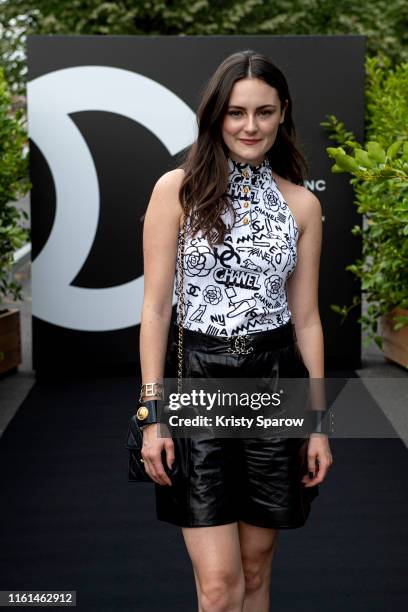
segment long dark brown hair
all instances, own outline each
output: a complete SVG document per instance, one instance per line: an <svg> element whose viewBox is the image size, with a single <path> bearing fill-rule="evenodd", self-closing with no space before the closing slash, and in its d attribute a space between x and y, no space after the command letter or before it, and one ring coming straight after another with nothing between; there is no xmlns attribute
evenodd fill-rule
<svg viewBox="0 0 408 612"><path fill-rule="evenodd" d="M198 133L197 139L189 149L185 159L181 166L186 173L180 188L180 199L185 214L190 215L191 229L193 236L200 229L210 245L223 243L227 227L220 216L228 207L235 217L234 210L226 193L228 186L228 165L227 161L229 153L222 136L221 127L227 109L233 86L238 80L249 77L261 79L277 90L282 108L286 99L288 101L283 122L279 127L275 142L266 155L274 171L281 176L297 184L302 184L307 175L307 165L296 145L296 134L292 114L292 103L286 79L281 70L263 55L252 50L244 50L230 55L219 66L204 89L197 113Z"/></svg>

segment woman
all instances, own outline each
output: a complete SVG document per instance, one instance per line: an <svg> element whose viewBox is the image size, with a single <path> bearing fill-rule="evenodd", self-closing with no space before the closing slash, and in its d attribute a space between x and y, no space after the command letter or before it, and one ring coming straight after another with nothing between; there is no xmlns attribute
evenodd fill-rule
<svg viewBox="0 0 408 612"><path fill-rule="evenodd" d="M165 174L156 182L146 214L144 232L145 289L140 339L142 383L160 383L164 376L176 376L177 341L167 342L170 323L179 230L183 227L184 215L188 222L185 246L185 290L189 297L184 322L185 377L269 377L278 364L280 376L324 377L323 333L318 310L318 280L322 230L320 202L302 184L306 165L295 144L292 104L285 77L267 58L251 50L232 54L220 65L207 85L198 112L199 133L182 167ZM332 460L327 435L312 433L308 439L176 439L158 437L153 417L143 429L143 456L146 470L155 482L157 518L181 526L194 571L199 611L240 611L263 612L268 610L271 564L279 529L300 527L305 523L319 483L323 482ZM147 400L160 397L160 386L142 386L141 396ZM244 350L239 349L234 341L237 335L245 335Z"/></svg>

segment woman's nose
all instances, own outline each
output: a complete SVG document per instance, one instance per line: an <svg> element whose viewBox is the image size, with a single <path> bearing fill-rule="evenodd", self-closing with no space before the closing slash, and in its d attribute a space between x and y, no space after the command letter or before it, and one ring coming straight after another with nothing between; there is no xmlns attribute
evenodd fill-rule
<svg viewBox="0 0 408 612"><path fill-rule="evenodd" d="M248 132L256 132L257 128L256 119L254 116L248 116L247 119L245 127L245 130Z"/></svg>

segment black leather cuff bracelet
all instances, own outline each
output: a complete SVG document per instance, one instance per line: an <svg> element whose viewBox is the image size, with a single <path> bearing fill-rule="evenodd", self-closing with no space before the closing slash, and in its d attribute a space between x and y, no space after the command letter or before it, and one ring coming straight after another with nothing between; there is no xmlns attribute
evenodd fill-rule
<svg viewBox="0 0 408 612"><path fill-rule="evenodd" d="M153 424L157 422L157 398L152 400L144 400L137 410L136 415L138 425L141 429L148 425Z"/></svg>
<svg viewBox="0 0 408 612"><path fill-rule="evenodd" d="M320 433L328 435L332 432L332 416L330 410L313 410L309 412L310 433Z"/></svg>

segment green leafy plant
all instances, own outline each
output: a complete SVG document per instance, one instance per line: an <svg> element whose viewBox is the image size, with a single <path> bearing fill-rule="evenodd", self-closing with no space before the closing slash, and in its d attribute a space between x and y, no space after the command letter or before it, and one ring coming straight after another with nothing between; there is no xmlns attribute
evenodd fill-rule
<svg viewBox="0 0 408 612"><path fill-rule="evenodd" d="M367 333L366 346L372 339L382 348L382 340L378 332L378 323L382 315L390 313L394 308L408 309L408 136L406 124L408 113L408 63L402 64L392 71L387 61L372 58L367 61L367 105L366 144L362 146L337 118L330 114L322 124L330 133L330 137L340 146L327 148L328 154L335 162L331 170L336 173L347 172L351 174L350 180L355 192L355 202L358 212L366 218L362 228L356 225L352 230L353 236L362 236L362 257L345 268L361 280L361 289L368 303L367 313L358 319ZM332 304L331 308L345 318L352 308L361 303L361 297L354 295L351 306L343 306ZM394 331L408 325L408 315L393 316Z"/></svg>
<svg viewBox="0 0 408 612"><path fill-rule="evenodd" d="M240 0L174 0L167 2L160 0L112 0L108 1L92 0L72 0L65 2L49 0L0 0L0 60L6 68L9 82L13 85L13 90L23 95L26 76L26 61L25 57L26 39L28 34L78 35L257 35L365 35L368 54L372 56L381 51L396 63L408 60L407 39L408 3L404 0L330 0Z"/></svg>
<svg viewBox="0 0 408 612"><path fill-rule="evenodd" d="M21 285L11 278L11 272L14 252L26 243L29 236L29 230L24 228L21 223L23 218L27 219L27 213L17 209L13 203L25 194L31 186L28 175L27 135L22 110L13 114L10 94L3 72L0 68L0 313L6 310L4 299L9 298L15 301L21 299Z"/></svg>

